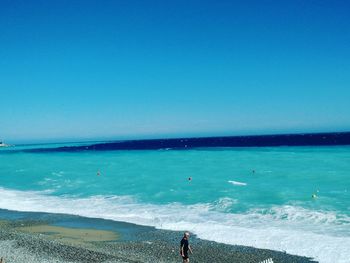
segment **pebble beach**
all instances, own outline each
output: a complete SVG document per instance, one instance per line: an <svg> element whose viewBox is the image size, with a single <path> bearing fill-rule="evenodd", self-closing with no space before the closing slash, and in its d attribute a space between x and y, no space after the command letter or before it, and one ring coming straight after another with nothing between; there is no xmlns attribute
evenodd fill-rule
<svg viewBox="0 0 350 263"><path fill-rule="evenodd" d="M0 222L0 257L3 257L6 263L52 263L62 262L66 263L77 262L99 262L103 263L130 262L181 262L178 250L182 232L174 231L159 230L154 228L119 222L97 219L91 219L73 216L38 213L21 213L2 210L2 218ZM221 262L258 263L269 259L276 263L297 263L316 262L306 258L270 250L266 250L249 247L227 245L199 239L192 236L190 242L195 252L191 256L191 262Z"/></svg>

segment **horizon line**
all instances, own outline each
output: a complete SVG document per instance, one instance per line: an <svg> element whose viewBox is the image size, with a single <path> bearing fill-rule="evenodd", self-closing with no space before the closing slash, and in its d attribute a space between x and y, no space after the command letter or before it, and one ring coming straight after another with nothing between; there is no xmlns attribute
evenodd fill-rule
<svg viewBox="0 0 350 263"><path fill-rule="evenodd" d="M56 139L58 141L54 141L55 139L47 139L47 141L22 143L12 144L18 146L25 145L56 144L60 144L83 143L96 143L117 142L140 141L163 140L193 139L202 138L204 139L209 138L222 138L255 137L282 136L299 135L305 135L338 134L343 134L350 133L350 129L345 131L329 131L307 132L291 132L287 133L281 132L271 133L251 134L229 135L216 135L208 136L210 135L188 136L171 136L144 138L136 138L134 139L130 138L118 139L114 138L98 139L99 138L93 139L94 138L84 140L84 138L73 140L68 139L65 141L62 141L66 139Z"/></svg>

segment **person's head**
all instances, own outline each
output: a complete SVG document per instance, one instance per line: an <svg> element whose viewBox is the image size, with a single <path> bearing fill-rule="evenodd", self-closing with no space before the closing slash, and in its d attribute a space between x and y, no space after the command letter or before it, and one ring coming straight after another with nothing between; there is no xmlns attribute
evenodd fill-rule
<svg viewBox="0 0 350 263"><path fill-rule="evenodd" d="M188 232L184 232L184 236L187 240L190 236L190 233Z"/></svg>

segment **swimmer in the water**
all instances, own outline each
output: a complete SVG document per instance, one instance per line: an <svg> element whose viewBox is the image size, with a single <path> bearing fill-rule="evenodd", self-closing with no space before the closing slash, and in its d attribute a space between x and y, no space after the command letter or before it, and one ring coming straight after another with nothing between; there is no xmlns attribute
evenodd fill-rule
<svg viewBox="0 0 350 263"><path fill-rule="evenodd" d="M317 192L312 194L312 198L317 198L318 197L316 193L319 193L319 190L317 190L315 191Z"/></svg>

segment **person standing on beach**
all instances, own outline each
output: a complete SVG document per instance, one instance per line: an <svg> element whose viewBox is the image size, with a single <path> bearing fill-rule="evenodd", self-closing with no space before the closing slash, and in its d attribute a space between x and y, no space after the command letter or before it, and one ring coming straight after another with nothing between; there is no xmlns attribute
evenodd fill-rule
<svg viewBox="0 0 350 263"><path fill-rule="evenodd" d="M189 262L188 251L190 251L192 255L192 253L193 253L191 248L189 244L189 240L190 234L187 232L185 232L180 244L180 253L183 259L183 263L187 263Z"/></svg>

